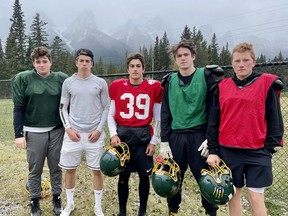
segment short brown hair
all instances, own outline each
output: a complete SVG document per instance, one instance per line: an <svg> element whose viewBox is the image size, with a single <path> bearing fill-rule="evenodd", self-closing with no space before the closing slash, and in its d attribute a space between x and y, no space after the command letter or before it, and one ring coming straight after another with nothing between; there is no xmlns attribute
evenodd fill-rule
<svg viewBox="0 0 288 216"><path fill-rule="evenodd" d="M143 69L145 68L145 63L144 56L142 54L138 53L131 53L133 54L129 54L126 60L127 68L129 68L129 65L132 60L137 59L141 62Z"/></svg>
<svg viewBox="0 0 288 216"><path fill-rule="evenodd" d="M251 56L254 61L256 60L255 53L253 47L254 46L250 43L244 42L243 43L239 43L239 44L235 46L232 52L232 61L233 59L233 54L236 52L243 53L247 51L249 52Z"/></svg>
<svg viewBox="0 0 288 216"><path fill-rule="evenodd" d="M193 40L183 40L181 41L177 44L176 44L172 47L170 52L173 54L174 58L175 58L176 55L179 48L186 48L190 50L191 54L192 55L196 55L196 50L194 45L192 41Z"/></svg>
<svg viewBox="0 0 288 216"><path fill-rule="evenodd" d="M31 54L32 63L33 62L40 57L46 56L51 62L51 53L48 48L44 47L40 46L42 47L38 47L34 48Z"/></svg>

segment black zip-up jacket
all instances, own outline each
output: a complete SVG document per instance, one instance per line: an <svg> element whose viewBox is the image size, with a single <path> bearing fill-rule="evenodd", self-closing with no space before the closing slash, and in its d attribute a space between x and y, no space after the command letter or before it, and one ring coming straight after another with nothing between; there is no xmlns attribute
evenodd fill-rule
<svg viewBox="0 0 288 216"><path fill-rule="evenodd" d="M282 138L284 131L283 121L282 117L280 104L278 96L275 90L282 90L283 86L282 82L279 78L272 84L272 88L269 89L267 97L265 103L265 115L267 123L267 132L265 141L264 145L271 153L275 153L275 147L280 146L280 142ZM219 92L218 84L214 89L213 97L212 102L212 109L210 113L209 118L207 134L209 154L217 154L217 151L219 143L219 137L220 115ZM249 85L259 78L262 73L253 72L250 76L243 80L239 80L234 73L232 78L234 82L237 86L242 87Z"/></svg>

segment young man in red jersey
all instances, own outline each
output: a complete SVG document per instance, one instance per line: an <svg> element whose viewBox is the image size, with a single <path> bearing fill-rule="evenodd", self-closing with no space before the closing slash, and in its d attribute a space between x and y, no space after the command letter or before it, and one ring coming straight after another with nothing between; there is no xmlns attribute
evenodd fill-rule
<svg viewBox="0 0 288 216"><path fill-rule="evenodd" d="M109 90L111 101L108 117L108 123L111 139L111 145L115 147L124 141L128 144L131 158L124 172L120 173L118 184L119 216L126 216L127 213L126 208L129 192L129 186L128 184L131 172L138 172L139 178L139 190L140 204L138 216L145 216L150 187L149 176L153 167L153 155L155 151L155 146L157 143L160 124L160 109L163 90L160 82L155 80L147 80L143 79L143 75L145 67L144 58L141 54L133 54L127 57L127 66L129 75L129 79L119 79L112 82ZM153 126L150 125L153 118Z"/></svg>

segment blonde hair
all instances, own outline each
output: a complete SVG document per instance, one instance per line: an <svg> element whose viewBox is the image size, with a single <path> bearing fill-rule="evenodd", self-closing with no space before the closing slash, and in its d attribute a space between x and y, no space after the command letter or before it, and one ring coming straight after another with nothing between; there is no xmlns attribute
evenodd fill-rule
<svg viewBox="0 0 288 216"><path fill-rule="evenodd" d="M233 59L233 54L236 52L243 53L247 51L250 53L251 57L254 61L256 60L255 53L253 47L254 46L250 43L244 42L243 43L239 43L239 44L235 46L232 52L232 61Z"/></svg>

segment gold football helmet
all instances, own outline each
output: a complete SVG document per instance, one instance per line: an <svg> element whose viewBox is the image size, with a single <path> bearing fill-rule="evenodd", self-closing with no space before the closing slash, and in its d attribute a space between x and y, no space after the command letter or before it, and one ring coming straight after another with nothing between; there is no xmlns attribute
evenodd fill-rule
<svg viewBox="0 0 288 216"><path fill-rule="evenodd" d="M51 184L49 179L45 178L41 178L41 198L45 198L47 196L51 195ZM29 186L28 181L25 186L25 191L29 194L30 194L29 190Z"/></svg>

